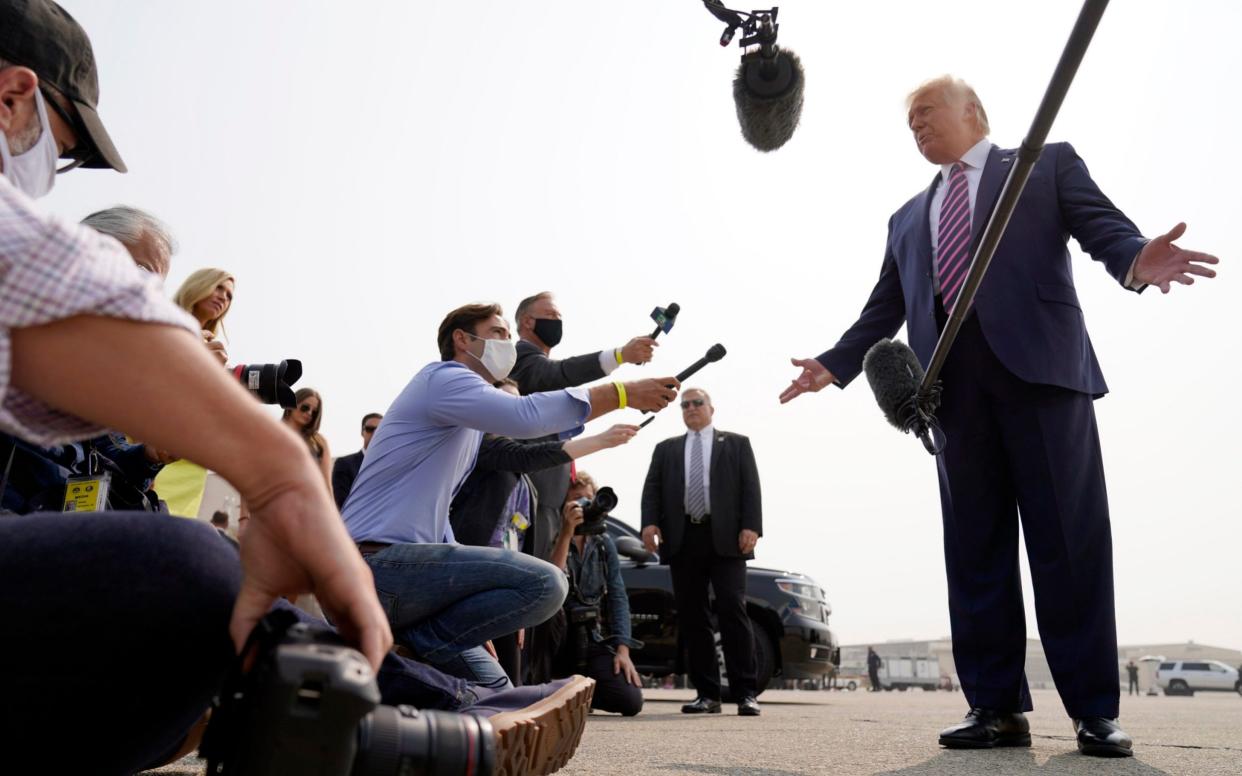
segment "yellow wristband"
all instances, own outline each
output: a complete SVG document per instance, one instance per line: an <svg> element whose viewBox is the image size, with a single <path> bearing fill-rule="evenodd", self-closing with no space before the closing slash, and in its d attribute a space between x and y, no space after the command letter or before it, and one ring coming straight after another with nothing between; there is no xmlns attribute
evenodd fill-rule
<svg viewBox="0 0 1242 776"><path fill-rule="evenodd" d="M625 409L627 406L627 395L623 383L618 381L613 383L616 388L618 396L618 409Z"/></svg>
<svg viewBox="0 0 1242 776"><path fill-rule="evenodd" d="M623 357L623 353L621 348L616 348L614 351L614 355L618 365L622 365L624 362Z"/></svg>

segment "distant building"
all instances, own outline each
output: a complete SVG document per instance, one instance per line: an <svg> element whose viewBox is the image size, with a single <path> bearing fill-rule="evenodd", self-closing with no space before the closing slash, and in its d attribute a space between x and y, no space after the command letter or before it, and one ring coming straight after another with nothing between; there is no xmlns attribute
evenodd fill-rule
<svg viewBox="0 0 1242 776"><path fill-rule="evenodd" d="M886 664L881 671L881 679L885 684L893 680L884 676L889 669L902 675L912 674L914 683L921 683L922 675L934 670L943 679L951 681L955 689L960 685L952 653L952 643L949 638L925 641L904 640L842 646L840 672L842 676L867 676L866 660L867 648L871 646ZM1025 672L1031 689L1053 689L1054 685L1042 645L1037 639L1027 639Z"/></svg>

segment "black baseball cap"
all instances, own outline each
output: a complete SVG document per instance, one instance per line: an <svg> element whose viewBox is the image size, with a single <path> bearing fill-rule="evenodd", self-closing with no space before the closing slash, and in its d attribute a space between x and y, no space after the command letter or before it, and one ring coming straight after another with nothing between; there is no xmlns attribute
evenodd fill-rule
<svg viewBox="0 0 1242 776"><path fill-rule="evenodd" d="M80 119L73 127L95 151L81 166L95 168L111 168L123 173L127 168L104 127L97 111L99 88L93 49L85 31L64 9L50 0L0 0L0 58L12 64L30 68L37 74L41 82L51 86L72 102Z"/></svg>

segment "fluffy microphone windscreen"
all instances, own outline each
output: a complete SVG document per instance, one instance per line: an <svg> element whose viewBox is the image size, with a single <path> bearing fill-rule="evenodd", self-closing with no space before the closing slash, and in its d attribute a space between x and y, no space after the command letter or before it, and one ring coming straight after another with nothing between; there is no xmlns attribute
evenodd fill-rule
<svg viewBox="0 0 1242 776"><path fill-rule="evenodd" d="M743 136L747 142L760 151L769 152L781 147L789 140L798 125L803 104L804 72L798 57L787 49L780 49L773 63L767 68L762 67L762 55L758 50L745 55L735 75L733 89L736 111Z"/></svg>
<svg viewBox="0 0 1242 776"><path fill-rule="evenodd" d="M904 343L883 338L869 350L863 359L863 368L878 403L889 423L904 431L910 430L911 414L924 371L913 351Z"/></svg>

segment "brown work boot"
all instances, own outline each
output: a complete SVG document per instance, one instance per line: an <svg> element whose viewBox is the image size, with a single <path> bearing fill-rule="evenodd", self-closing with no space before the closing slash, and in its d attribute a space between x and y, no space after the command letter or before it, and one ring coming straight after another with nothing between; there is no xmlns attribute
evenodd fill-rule
<svg viewBox="0 0 1242 776"><path fill-rule="evenodd" d="M487 717L495 732L496 776L541 776L555 772L564 766L574 754L585 728L596 680L577 676L543 685L499 692L462 711ZM513 708L512 702L519 699L532 701L519 708Z"/></svg>

